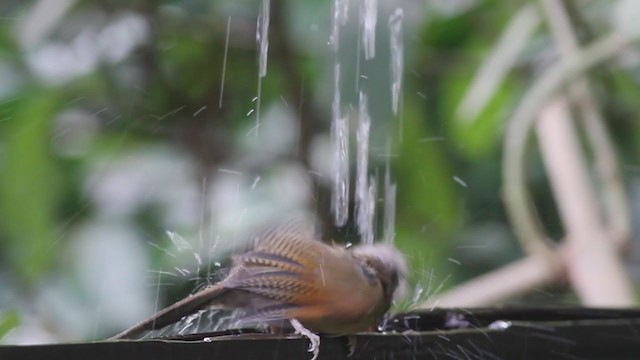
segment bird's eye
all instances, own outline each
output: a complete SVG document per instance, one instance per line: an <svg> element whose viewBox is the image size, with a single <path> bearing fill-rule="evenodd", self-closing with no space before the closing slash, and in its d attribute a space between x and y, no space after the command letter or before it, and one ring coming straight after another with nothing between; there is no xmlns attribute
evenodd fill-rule
<svg viewBox="0 0 640 360"><path fill-rule="evenodd" d="M366 262L361 262L360 265L363 274L368 281L371 286L375 286L378 282L378 279L377 274L373 267Z"/></svg>

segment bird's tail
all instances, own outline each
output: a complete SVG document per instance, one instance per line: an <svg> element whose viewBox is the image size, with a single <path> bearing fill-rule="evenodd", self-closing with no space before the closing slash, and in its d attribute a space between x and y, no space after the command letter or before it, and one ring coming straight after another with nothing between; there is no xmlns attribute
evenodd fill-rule
<svg viewBox="0 0 640 360"><path fill-rule="evenodd" d="M224 303L223 296L229 289L217 284L198 292L165 308L130 328L110 338L110 340L125 339L135 339L143 332L162 328L178 321L188 315L217 303Z"/></svg>

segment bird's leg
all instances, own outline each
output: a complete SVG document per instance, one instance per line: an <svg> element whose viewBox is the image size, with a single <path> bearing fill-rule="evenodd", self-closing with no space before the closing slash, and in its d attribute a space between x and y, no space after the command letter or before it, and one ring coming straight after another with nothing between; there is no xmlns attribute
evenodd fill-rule
<svg viewBox="0 0 640 360"><path fill-rule="evenodd" d="M319 354L320 338L319 336L303 326L298 320L292 318L290 321L291 324L294 328L296 334L299 334L308 338L310 342L310 345L308 351L313 353L313 356L311 360L315 360Z"/></svg>
<svg viewBox="0 0 640 360"><path fill-rule="evenodd" d="M348 353L347 357L351 357L354 353L356 348L357 340L356 336L352 334L347 336Z"/></svg>

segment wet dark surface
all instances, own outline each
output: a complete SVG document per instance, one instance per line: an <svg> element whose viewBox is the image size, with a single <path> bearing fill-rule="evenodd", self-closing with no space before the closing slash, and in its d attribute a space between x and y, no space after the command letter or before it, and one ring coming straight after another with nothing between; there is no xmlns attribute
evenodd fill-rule
<svg viewBox="0 0 640 360"><path fill-rule="evenodd" d="M489 327L499 321L542 323L551 322L569 322L573 321L582 323L592 320L640 319L640 309L606 309L563 307L506 307L502 308L449 309L439 308L429 311L413 312L397 315L388 320L385 325L385 330L402 331L410 330L421 331L426 331L461 328L476 328Z"/></svg>
<svg viewBox="0 0 640 360"><path fill-rule="evenodd" d="M415 312L395 316L386 322L386 332L360 334L356 336L355 351L351 359L640 359L640 310L613 310L574 308L504 308L500 309L437 309L427 312ZM311 354L307 352L308 340L298 337L266 334L250 329L244 329L140 341L109 341L89 343L28 346L0 346L0 360L24 359L311 359ZM348 359L348 338L323 336L321 342L319 359Z"/></svg>

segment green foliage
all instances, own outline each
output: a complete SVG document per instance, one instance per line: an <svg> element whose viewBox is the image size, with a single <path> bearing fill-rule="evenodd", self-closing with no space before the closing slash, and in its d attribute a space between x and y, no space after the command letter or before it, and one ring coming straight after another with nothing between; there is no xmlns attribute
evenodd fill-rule
<svg viewBox="0 0 640 360"><path fill-rule="evenodd" d="M4 146L2 154L2 171L0 175L0 209L3 221L2 236L6 242L5 259L24 280L32 282L44 274L55 258L57 208L60 192L60 180L55 160L51 155L50 145L52 120L60 107L60 98L52 91L41 90L25 94L21 99L3 105L1 112L9 114L2 136Z"/></svg>
<svg viewBox="0 0 640 360"><path fill-rule="evenodd" d="M11 331L20 325L20 314L16 311L9 311L0 313L0 341L2 341L3 337L7 335Z"/></svg>
<svg viewBox="0 0 640 360"><path fill-rule="evenodd" d="M428 118L424 112L407 98L403 137L398 149L399 155L393 167L398 186L398 204L403 204L397 208L397 229L396 242L401 249L410 254L413 268L425 271L425 266L436 269L439 274L448 273L449 265L445 260L451 244L449 240L458 230L461 224L460 200L457 190L458 184L454 181L446 146L437 133L430 130Z"/></svg>

